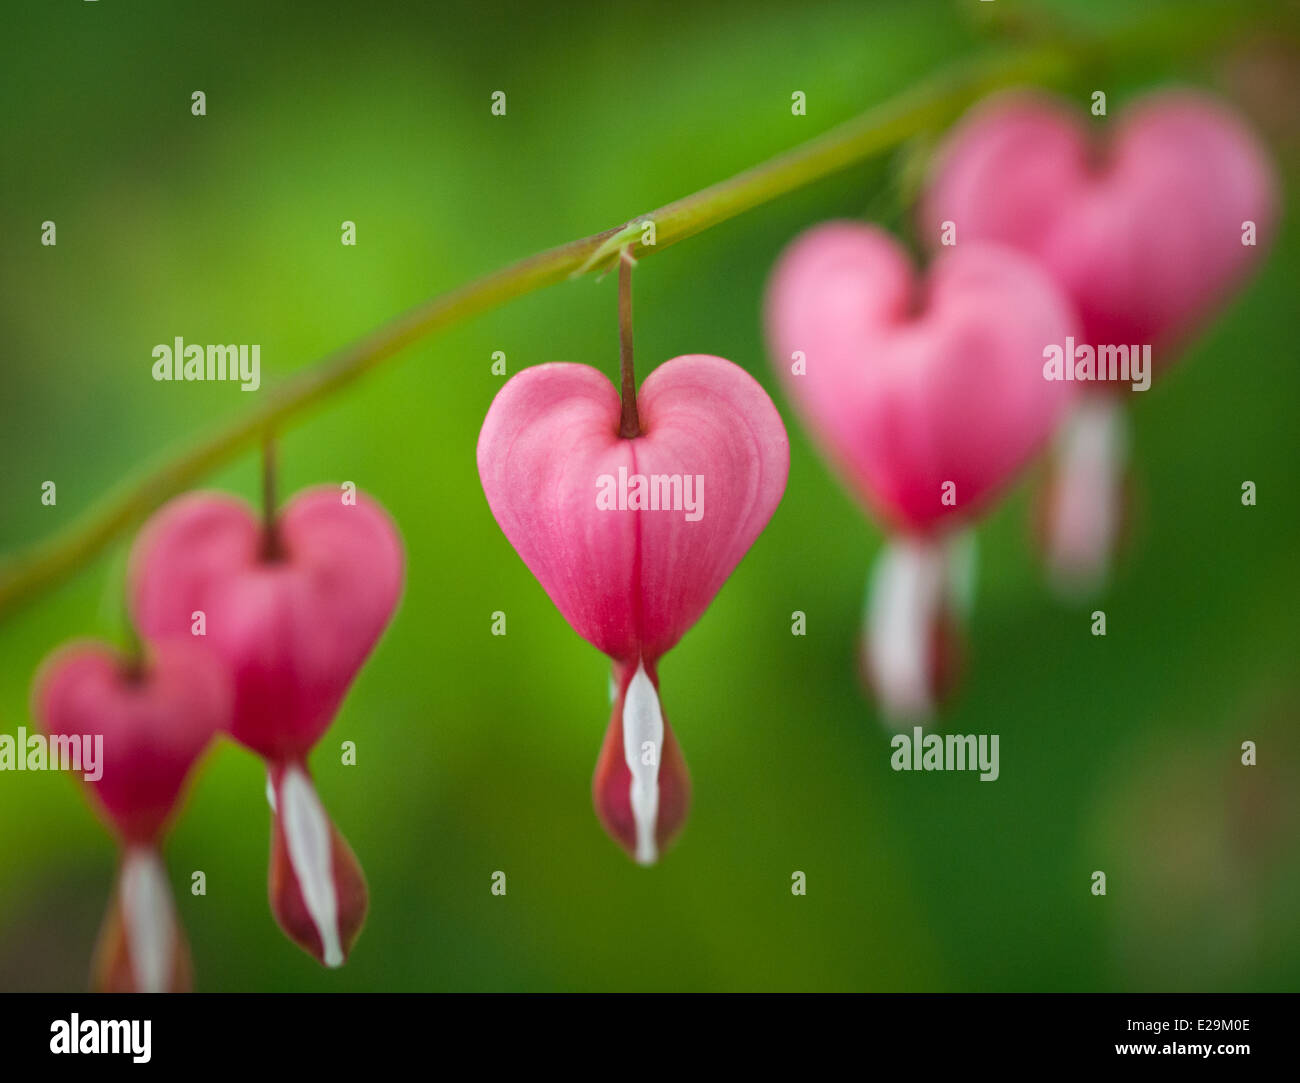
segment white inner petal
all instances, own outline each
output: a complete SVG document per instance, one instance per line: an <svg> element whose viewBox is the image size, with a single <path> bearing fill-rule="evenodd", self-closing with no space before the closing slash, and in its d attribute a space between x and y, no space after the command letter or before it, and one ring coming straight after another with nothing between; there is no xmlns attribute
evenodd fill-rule
<svg viewBox="0 0 1300 1083"><path fill-rule="evenodd" d="M309 779L299 768L290 766L285 772L280 787L282 817L289 856L304 902L321 939L325 966L339 967L344 961L338 923L338 909L332 862L332 834L326 814Z"/></svg>
<svg viewBox="0 0 1300 1083"><path fill-rule="evenodd" d="M934 709L931 685L930 652L932 628L946 591L946 555L939 546L901 537L889 542L878 557L870 579L867 620L867 659L872 681L887 719L892 722L924 721Z"/></svg>
<svg viewBox="0 0 1300 1083"><path fill-rule="evenodd" d="M1127 434L1122 405L1108 397L1090 395L1080 402L1063 428L1058 444L1056 485L1048 525L1048 562L1057 588L1074 595L1100 587L1107 577L1120 525L1122 472L1127 452Z"/></svg>
<svg viewBox="0 0 1300 1083"><path fill-rule="evenodd" d="M124 860L120 879L120 898L128 957L137 990L146 993L159 993L168 991L173 967L173 954L177 938L176 921L170 888L159 854L151 848L131 847Z"/></svg>
<svg viewBox="0 0 1300 1083"><path fill-rule="evenodd" d="M653 864L657 859L656 831L659 799L658 776L664 736L664 725L657 691L645 671L643 664L638 661L638 667L625 695L622 718L625 759L631 773L630 801L636 827L636 860L643 865Z"/></svg>

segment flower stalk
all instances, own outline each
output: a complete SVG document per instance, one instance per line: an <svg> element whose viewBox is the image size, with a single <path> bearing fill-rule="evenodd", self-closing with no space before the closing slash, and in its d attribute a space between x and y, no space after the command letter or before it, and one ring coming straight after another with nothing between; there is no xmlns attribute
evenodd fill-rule
<svg viewBox="0 0 1300 1083"><path fill-rule="evenodd" d="M618 307L619 321L621 401L620 437L630 439L641 435L636 396L636 383L633 354L632 306L631 291L631 271L634 261L626 251L620 256L618 281L619 291Z"/></svg>
<svg viewBox="0 0 1300 1083"><path fill-rule="evenodd" d="M549 249L430 299L278 385L259 405L120 487L62 531L0 564L0 620L69 577L161 505L271 432L280 430L416 341L519 297L576 276L608 272L625 252L641 259L759 206L944 126L976 99L999 88L1025 83L1054 84L1096 62L1158 53L1183 56L1224 46L1228 38L1221 8L1194 11L1189 3L1172 25L1167 14L1141 21L1112 36L1026 47L960 63L807 142L735 176L607 230ZM1238 28L1244 32L1263 17L1253 5L1244 5ZM645 244L640 223L654 221L654 244Z"/></svg>

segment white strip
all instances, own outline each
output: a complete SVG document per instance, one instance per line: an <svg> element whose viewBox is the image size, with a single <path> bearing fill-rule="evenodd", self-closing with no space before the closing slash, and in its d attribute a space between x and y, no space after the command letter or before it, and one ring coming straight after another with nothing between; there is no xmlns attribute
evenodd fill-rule
<svg viewBox="0 0 1300 1083"><path fill-rule="evenodd" d="M276 800L273 782L270 770L268 769L266 780L266 796L269 806L274 814L276 811Z"/></svg>
<svg viewBox="0 0 1300 1083"><path fill-rule="evenodd" d="M1102 587L1108 575L1120 527L1123 467L1127 456L1127 434L1122 405L1110 396L1088 395L1079 403L1059 436L1055 484L1049 511L1047 542L1047 562L1055 587L1066 595L1081 595Z"/></svg>
<svg viewBox="0 0 1300 1083"><path fill-rule="evenodd" d="M664 726L657 691L639 661L638 667L625 695L622 718L625 759L631 773L630 800L636 827L636 861L644 865L653 864L657 859L656 833L659 798L658 777L664 734Z"/></svg>
<svg viewBox="0 0 1300 1083"><path fill-rule="evenodd" d="M927 720L933 710L931 646L934 623L947 590L945 553L938 545L901 537L887 543L876 561L869 583L866 650L869 673L887 721L896 724Z"/></svg>
<svg viewBox="0 0 1300 1083"><path fill-rule="evenodd" d="M298 767L290 766L285 772L280 785L280 796L283 809L282 818L289 857L305 904L321 939L325 966L339 967L344 961L338 924L338 908L332 861L332 834L329 821L310 781Z"/></svg>
<svg viewBox="0 0 1300 1083"><path fill-rule="evenodd" d="M121 871L119 890L128 959L137 992L159 993L168 991L172 977L177 930L171 893L164 868L157 852L150 848L134 846L127 851Z"/></svg>

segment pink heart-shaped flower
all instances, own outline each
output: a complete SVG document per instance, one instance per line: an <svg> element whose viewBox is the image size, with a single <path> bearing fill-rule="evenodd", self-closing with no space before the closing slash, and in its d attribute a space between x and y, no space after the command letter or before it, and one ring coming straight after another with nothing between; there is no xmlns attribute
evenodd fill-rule
<svg viewBox="0 0 1300 1083"><path fill-rule="evenodd" d="M213 737L228 724L232 695L225 670L210 653L189 642L170 642L153 646L142 660L127 660L100 643L79 643L61 649L44 663L34 682L33 712L50 738L50 758L71 759L121 843L123 852L117 881L102 927L91 973L96 991L137 992L187 991L193 982L188 946L177 917L159 847L188 775Z"/></svg>
<svg viewBox="0 0 1300 1083"><path fill-rule="evenodd" d="M225 671L210 655L192 643L156 644L138 667L102 644L80 643L63 648L44 663L34 683L33 711L48 735L71 741L98 738L102 744L102 759L90 774L83 773L100 809L126 845L155 845L163 832L188 774L212 738L228 724L231 697Z"/></svg>
<svg viewBox="0 0 1300 1083"><path fill-rule="evenodd" d="M196 493L172 501L146 525L132 551L129 580L132 613L141 632L150 639L193 638L207 645L230 668L235 692L231 734L270 761L301 760L329 726L346 691L392 616L403 586L403 554L400 538L385 511L360 493L348 504L338 489L316 488L298 494L276 519L279 554L267 560L263 527L244 503L225 495ZM202 614L204 636L193 636L197 614Z"/></svg>
<svg viewBox="0 0 1300 1083"><path fill-rule="evenodd" d="M919 218L921 235L934 245L954 230L958 245L985 240L1011 245L1037 259L1071 297L1081 315L1084 370L1089 380L1101 378L1101 351L1146 352L1137 384L1107 366L1106 381L1082 386L1102 390L1150 386L1152 369L1168 364L1188 338L1242 280L1272 239L1277 217L1277 182L1264 148L1234 113L1203 93L1176 90L1153 93L1130 106L1115 120L1085 121L1080 112L1041 94L1010 91L979 106L956 128L935 158ZM1056 588L1072 595L1095 589L1106 579L1124 524L1125 425L1115 395L1088 395L1060 436L1049 484L1043 491L1041 540ZM1088 373L1091 350L1097 351L1098 373ZM1075 366L1077 355L1063 357L1066 366Z"/></svg>
<svg viewBox="0 0 1300 1083"><path fill-rule="evenodd" d="M1070 295L1079 311L1085 341L1091 345L1151 344L1158 365L1244 276L1272 235L1277 212L1277 184L1265 150L1234 113L1207 95L1178 89L1151 94L1126 109L1118 119L1093 122L1104 137L1096 140L1078 112L1047 97L1014 91L984 103L956 128L936 157L920 214L922 236L937 245L944 221L955 224L957 245L982 239L1008 244L1036 257ZM1257 244L1242 243L1247 222L1255 224Z"/></svg>
<svg viewBox="0 0 1300 1083"><path fill-rule="evenodd" d="M393 614L402 590L404 557L400 537L383 509L355 491L320 488L303 492L290 501L268 531L240 501L214 494L194 494L175 500L146 525L131 555L129 592L136 624L148 638L163 641L195 637L225 663L235 691L230 733L269 761L268 792L275 813L269 879L271 909L288 936L328 967L342 965L365 919L367 892L362 872L350 848L326 815L306 770L306 755L332 722L343 696Z"/></svg>
<svg viewBox="0 0 1300 1083"><path fill-rule="evenodd" d="M665 362L646 379L637 396L641 435L628 439L620 436L621 399L608 380L594 368L575 364L545 364L522 371L504 386L489 410L478 443L478 468L489 506L508 539L575 631L613 659L613 711L593 780L593 798L599 818L611 836L641 863L651 863L681 827L689 804L689 777L674 735L661 711L656 663L698 619L770 518L783 494L790 460L786 432L769 397L749 374L722 358L693 354Z"/></svg>
<svg viewBox="0 0 1300 1083"><path fill-rule="evenodd" d="M781 256L770 284L766 306L769 338L785 383L820 443L845 473L854 491L895 528L924 535L974 513L1005 485L1050 434L1069 403L1070 385L1044 378L1044 349L1073 333L1076 321L1069 305L1047 276L1025 257L1007 248L965 244L938 257L921 283L899 243L877 227L834 221L806 232Z"/></svg>
<svg viewBox="0 0 1300 1083"><path fill-rule="evenodd" d="M602 652L622 662L659 659L696 622L770 518L782 496L788 472L788 443L783 425L767 394L745 371L720 357L690 354L662 363L644 382L637 396L642 435L631 440L619 437L620 398L608 379L595 368L577 364L542 364L520 372L496 395L477 443L480 478L491 509L506 536L572 627ZM648 504L642 511L632 507L638 486ZM602 494L613 506L601 507Z"/></svg>

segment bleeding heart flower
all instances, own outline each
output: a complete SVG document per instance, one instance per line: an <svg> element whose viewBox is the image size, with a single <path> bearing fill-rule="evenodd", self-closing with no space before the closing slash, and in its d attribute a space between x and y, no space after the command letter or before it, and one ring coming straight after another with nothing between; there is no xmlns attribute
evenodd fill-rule
<svg viewBox="0 0 1300 1083"><path fill-rule="evenodd" d="M955 226L957 243L994 240L1033 255L1072 298L1082 318L1082 343L1089 347L1150 347L1153 366L1165 366L1257 261L1274 234L1278 203L1276 178L1264 148L1234 113L1207 95L1181 90L1154 93L1133 104L1096 139L1077 111L1042 95L1012 92L985 102L957 127L937 155L920 211L921 235L938 245L945 221ZM1104 578L1112 549L1120 532L1126 432L1114 400L1082 403L1080 414L1062 434L1058 469L1046 515L1050 561L1062 585L1089 586Z"/></svg>
<svg viewBox="0 0 1300 1083"><path fill-rule="evenodd" d="M1266 152L1235 114L1208 95L1183 90L1154 93L1129 107L1108 129L1103 149L1075 110L1045 97L1020 93L1003 94L981 105L955 130L937 156L921 212L922 233L937 244L943 221L954 222L959 246L969 240L998 241L1033 255L1071 296L1080 312L1085 340L1092 344L1153 344L1156 361L1168 360L1167 347L1183 339L1243 277L1273 233L1277 207L1276 182ZM1257 244L1242 243L1245 224L1255 223Z"/></svg>
<svg viewBox="0 0 1300 1083"><path fill-rule="evenodd" d="M297 495L267 530L239 500L215 494L192 494L170 503L147 524L132 553L130 573L131 608L142 633L157 641L191 636L201 617L205 644L229 669L235 696L230 733L268 761L268 795L276 815L269 878L272 909L288 935L327 966L342 964L363 922L367 903L365 883L353 853L327 817L310 781L306 756L331 723L346 692L391 617L401 593L404 562L400 538L384 510L366 498L320 487Z"/></svg>
<svg viewBox="0 0 1300 1083"><path fill-rule="evenodd" d="M480 477L490 507L503 532L575 631L614 660L614 710L592 785L597 812L609 833L642 863L651 863L684 821L689 799L687 769L659 704L657 662L697 620L769 520L783 494L788 471L788 444L782 421L764 390L744 370L718 357L691 354L665 362L646 379L636 397L641 435L620 437L620 395L598 370L579 364L544 364L519 372L498 393L481 428L477 454Z"/></svg>
<svg viewBox="0 0 1300 1083"><path fill-rule="evenodd" d="M936 627L953 609L951 576L941 537L988 504L1050 435L1069 403L1072 385L1043 378L1043 350L1074 332L1075 318L1065 297L1032 261L1008 248L966 244L937 258L922 282L898 242L877 227L839 221L814 228L797 239L777 262L765 305L769 339L787 388L821 444L857 495L903 539L885 553L871 593L867 669L889 712L900 719L924 717L933 705L942 669L951 670L952 630Z"/></svg>
<svg viewBox="0 0 1300 1083"><path fill-rule="evenodd" d="M829 455L840 465L855 492L894 529L925 537L973 515L1005 486L1052 432L1069 401L1069 386L1043 378L1043 348L1073 332L1074 320L1068 304L1048 278L1025 257L995 246L966 245L938 257L921 283L900 245L880 228L840 221L809 229L783 254L773 274L767 302L769 337L787 388Z"/></svg>
<svg viewBox="0 0 1300 1083"><path fill-rule="evenodd" d="M127 992L188 991L192 982L188 945L180 928L160 852L161 839L189 773L214 735L228 723L231 694L223 668L206 652L189 643L158 644L143 663L126 660L104 645L85 643L63 648L44 663L34 683L33 712L51 738L99 744L101 751L93 773L81 772L102 814L118 838L123 851L118 880L101 932L92 981L98 991Z"/></svg>

